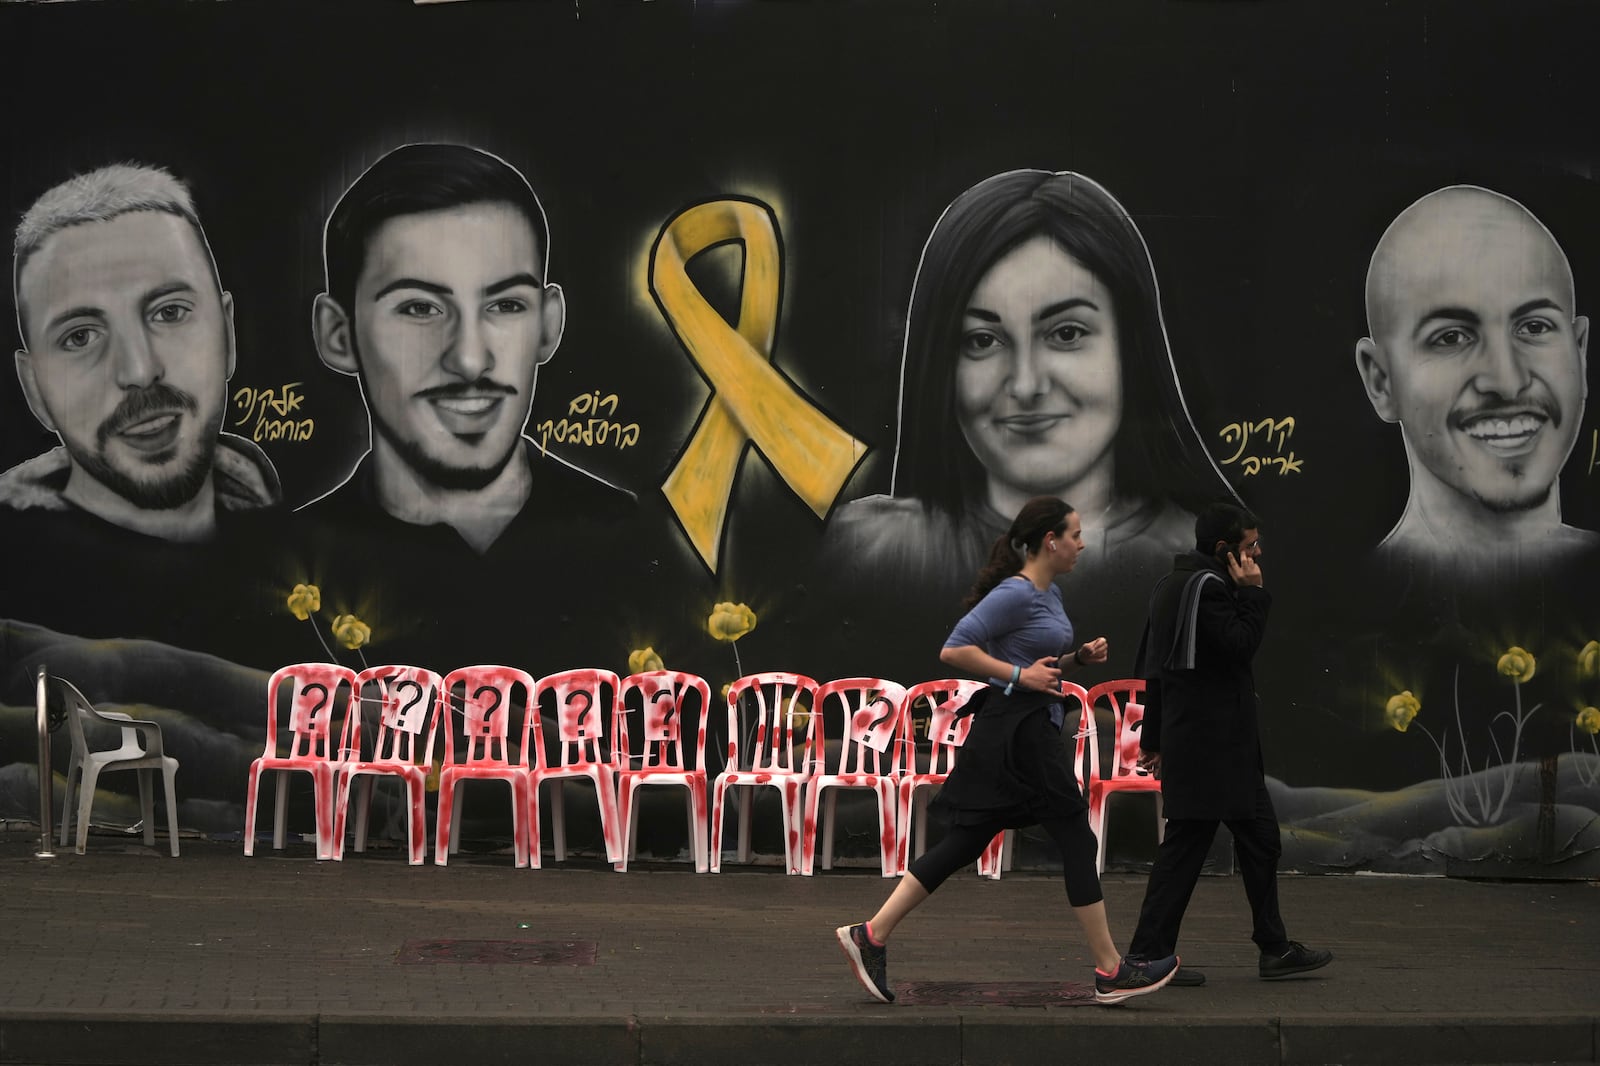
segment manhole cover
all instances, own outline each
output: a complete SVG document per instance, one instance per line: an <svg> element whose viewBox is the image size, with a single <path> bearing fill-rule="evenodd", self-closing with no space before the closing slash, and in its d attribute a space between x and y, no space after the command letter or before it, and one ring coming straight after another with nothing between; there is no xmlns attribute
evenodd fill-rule
<svg viewBox="0 0 1600 1066"><path fill-rule="evenodd" d="M556 965L586 966L593 965L596 959L596 943L591 941L430 939L405 941L397 954L396 961L402 964L420 964L443 963Z"/></svg>
<svg viewBox="0 0 1600 1066"><path fill-rule="evenodd" d="M1071 982L900 982L895 985L896 1003L940 1006L989 1005L1022 1007L1075 1006L1095 1003L1093 986L1087 984Z"/></svg>

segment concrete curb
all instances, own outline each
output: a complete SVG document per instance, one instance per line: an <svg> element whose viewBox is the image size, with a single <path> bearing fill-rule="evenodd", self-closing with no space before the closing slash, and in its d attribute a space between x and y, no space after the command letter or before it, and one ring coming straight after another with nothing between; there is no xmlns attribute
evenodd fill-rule
<svg viewBox="0 0 1600 1066"><path fill-rule="evenodd" d="M1102 1064L1126 1059L1135 1047L1139 1062L1229 1066L1317 1066L1321 1064L1600 1063L1600 1016L1506 1016L1415 1014L1383 1019L1337 1014L1251 1019L1197 1019L1141 1015L1135 1010L1054 1009L1021 1013L1005 1007L958 1013L907 1011L897 1016L819 1017L682 1016L538 1018L523 1022L392 1018L376 1014L302 1016L118 1015L96 1012L0 1012L0 1063L37 1066L473 1066L533 1061L649 1066L872 1064L876 1066L999 1066L1003 1064Z"/></svg>

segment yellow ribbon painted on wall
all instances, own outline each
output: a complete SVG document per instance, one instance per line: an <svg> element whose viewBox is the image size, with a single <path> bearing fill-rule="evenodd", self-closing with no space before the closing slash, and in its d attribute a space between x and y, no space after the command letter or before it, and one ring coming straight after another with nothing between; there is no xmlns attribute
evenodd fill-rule
<svg viewBox="0 0 1600 1066"><path fill-rule="evenodd" d="M718 200L686 209L665 225L650 253L649 290L678 338L713 390L700 421L662 487L689 539L708 567L715 573L731 494L746 442L753 442L788 486L820 517L824 517L867 447L827 417L771 364L782 281L782 257L774 214L766 205L742 200ZM730 325L689 279L685 266L699 254L733 240L744 244L744 264L737 326Z"/></svg>

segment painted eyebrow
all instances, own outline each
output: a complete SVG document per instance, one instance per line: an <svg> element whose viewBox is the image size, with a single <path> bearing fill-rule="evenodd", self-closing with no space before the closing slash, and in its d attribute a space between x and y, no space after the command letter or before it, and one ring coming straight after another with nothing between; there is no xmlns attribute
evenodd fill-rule
<svg viewBox="0 0 1600 1066"><path fill-rule="evenodd" d="M1558 302L1548 298L1536 298L1518 306L1511 313L1511 318L1517 318L1537 310L1551 310L1564 313L1564 310Z"/></svg>
<svg viewBox="0 0 1600 1066"><path fill-rule="evenodd" d="M1420 318L1413 334L1420 334L1431 323L1437 320L1455 321L1477 326L1482 325L1482 319L1476 312L1466 308L1456 307L1439 307L1431 310Z"/></svg>
<svg viewBox="0 0 1600 1066"><path fill-rule="evenodd" d="M101 308L85 305L66 309L51 318L44 327L44 332L51 332L67 321L80 317L104 319L106 314Z"/></svg>
<svg viewBox="0 0 1600 1066"><path fill-rule="evenodd" d="M403 277L395 280L381 288L373 297L374 303L389 293L402 289L417 289L437 295L444 296L451 295L453 291L449 287L413 278Z"/></svg>
<svg viewBox="0 0 1600 1066"><path fill-rule="evenodd" d="M1070 298L1045 307L1035 315L1035 321L1042 321L1064 311L1084 307L1096 311L1100 310L1099 306L1092 301L1085 298Z"/></svg>
<svg viewBox="0 0 1600 1066"><path fill-rule="evenodd" d="M486 287L482 292L487 296L492 296L513 288L521 286L527 286L537 289L542 288L542 284L535 275L524 272L516 274Z"/></svg>
<svg viewBox="0 0 1600 1066"><path fill-rule="evenodd" d="M193 293L197 291L194 286L184 281L172 281L155 287L148 291L142 299L142 304L148 305L167 296L179 293Z"/></svg>

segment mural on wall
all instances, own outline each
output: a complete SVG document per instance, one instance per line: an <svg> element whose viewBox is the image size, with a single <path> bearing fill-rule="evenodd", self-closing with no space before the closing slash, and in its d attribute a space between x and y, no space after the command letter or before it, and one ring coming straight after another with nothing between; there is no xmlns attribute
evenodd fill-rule
<svg viewBox="0 0 1600 1066"><path fill-rule="evenodd" d="M687 537L710 572L717 569L732 491L747 444L760 451L780 478L820 518L826 516L866 447L828 419L771 366L782 287L782 251L774 211L760 202L723 200L692 206L668 221L650 252L650 293L713 392L661 488ZM737 317L730 324L701 294L686 272L687 263L703 252L737 240L744 258Z"/></svg>
<svg viewBox="0 0 1600 1066"><path fill-rule="evenodd" d="M543 484L576 469L538 448L523 432L531 414L538 369L556 353L565 324L565 294L547 279L549 233L542 207L525 178L507 163L479 150L459 145L407 145L386 154L345 191L325 225L326 288L314 301L315 337L320 358L329 368L359 378L369 419L371 448L341 486L298 510L314 519L326 514L356 530L376 526L374 508L398 522L383 524L382 540L412 528L446 524L479 556L542 510L529 502L585 493L588 482ZM598 507L587 499L579 514Z"/></svg>
<svg viewBox="0 0 1600 1066"><path fill-rule="evenodd" d="M4 529L6 614L73 633L86 613L97 618L95 635L138 634L185 645L205 631L187 611L174 609L173 594L193 581L209 586L233 570L231 545L278 510L283 496L275 466L259 444L224 429L237 354L233 296L225 289L186 184L158 166L115 164L87 171L47 188L23 213L15 228L13 278L19 343L14 362L25 408L60 443L0 473L0 526Z"/></svg>
<svg viewBox="0 0 1600 1066"><path fill-rule="evenodd" d="M830 521L821 569L859 602L880 602L901 615L909 598L926 604L933 626L922 642L937 649L969 587L1020 506L1033 495L1055 495L1068 501L1081 514L1085 549L1072 573L1060 580L1068 611L1089 632L1137 633L1145 604L1125 590L1150 588L1170 567L1173 555L1193 546L1195 513L1208 499L1232 494L1200 442L1177 385L1149 251L1128 212L1102 187L1082 174L1016 171L993 176L963 193L942 213L921 255L907 317L891 493L851 501Z"/></svg>
<svg viewBox="0 0 1600 1066"><path fill-rule="evenodd" d="M1430 194L1404 210L1379 240L1366 276L1365 293L1369 334L1356 344L1356 363L1375 413L1400 427L1410 471L1410 494L1401 518L1378 546L1386 564L1396 569L1436 571L1443 580L1482 581L1600 560L1600 533L1563 524L1557 476L1574 451L1585 411L1588 319L1577 313L1572 268L1553 235L1523 205L1487 189L1457 185Z"/></svg>
<svg viewBox="0 0 1600 1066"><path fill-rule="evenodd" d="M232 434L221 434L228 382L236 366L232 295L224 290L187 187L158 167L110 166L75 177L43 193L16 226L13 262L19 335L16 370L29 410L62 444L0 474L0 499L12 521L43 518L58 527L98 522L135 535L182 541L209 541L217 533L218 511L242 511L274 505L281 496L274 467L258 447ZM15 531L11 544L50 539L56 531L46 525Z"/></svg>
<svg viewBox="0 0 1600 1066"><path fill-rule="evenodd" d="M1537 76L1480 86L1481 50L1527 17L1520 6L1468 2L1441 28L1422 1L1351 13L1307 37L1308 9L1146 2L955 10L914 0L861 7L661 3L574 12L551 6L280 3L5 5L0 30L21 45L0 90L51 82L5 131L18 373L0 388L0 816L32 813L32 671L44 661L99 702L161 720L177 758L183 824L210 833L239 832L248 765L264 743L263 689L274 668L309 659L450 669L497 662L539 675L570 667L689 669L719 690L746 671L882 676L909 685L945 675L936 655L990 546L1029 495L1059 494L1080 513L1086 551L1059 585L1075 630L1108 638L1103 680L1130 674L1151 588L1191 544L1202 505L1234 498L1260 517L1275 618L1256 665L1266 762L1291 866L1593 874L1600 861L1600 425L1591 409L1585 296L1600 280L1600 142L1561 121L1600 14L1557 4L1563 63L1518 56ZM51 79L47 46L71 38L121 91L113 99ZM874 853L870 814L851 833L842 847ZM837 57L829 78L773 76L811 68L818 53ZM1008 78L951 77L1002 63Z"/></svg>
<svg viewBox="0 0 1600 1066"><path fill-rule="evenodd" d="M617 580L630 571L621 545L637 523L637 497L528 436L540 369L555 356L566 326L566 293L549 276L550 231L542 205L526 178L505 160L470 145L422 143L396 147L366 169L342 194L323 227L324 288L311 303L316 352L327 368L357 378L367 415L369 448L343 482L295 511L285 540L302 548L298 564L321 591L343 596L351 611L392 634L388 652L420 662L439 654L445 631L463 636L451 658L485 653L486 630L504 625L491 601L536 606L554 570L584 572L588 595L562 616L562 629L581 632L629 590ZM544 671L556 669L582 649L545 638L550 653L537 659ZM493 657L506 658L518 650L507 646Z"/></svg>

